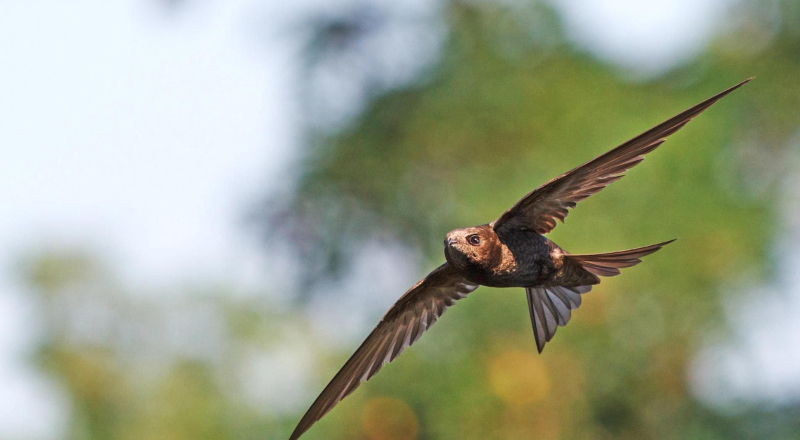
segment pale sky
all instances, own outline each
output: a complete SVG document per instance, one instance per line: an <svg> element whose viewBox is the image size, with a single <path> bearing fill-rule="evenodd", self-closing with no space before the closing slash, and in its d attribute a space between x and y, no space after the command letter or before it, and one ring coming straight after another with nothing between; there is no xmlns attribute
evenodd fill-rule
<svg viewBox="0 0 800 440"><path fill-rule="evenodd" d="M4 2L0 8L0 138L4 155L0 170L0 381L0 438L40 437L54 431L39 418L50 406L44 388L19 360L31 332L29 321L19 313L26 306L12 276L12 265L20 253L52 242L93 247L112 258L112 267L121 271L128 284L168 285L186 280L221 279L237 284L251 279L258 248L241 230L242 217L293 158L295 122L287 51L271 47L242 29L251 24L248 8L255 12L265 8L255 1L202 2L171 18L152 1L134 0L109 2L96 0L73 2Z"/></svg>
<svg viewBox="0 0 800 440"><path fill-rule="evenodd" d="M263 257L254 238L242 229L242 216L269 188L282 183L288 166L298 157L298 108L294 98L296 61L287 38L266 39L258 26L281 28L281 21L293 8L330 9L334 3L308 0L297 3L254 0L194 1L178 14L165 13L153 0L84 0L75 2L5 2L0 5L0 142L4 158L0 163L0 387L0 438L56 438L66 420L65 403L48 381L25 366L24 357L36 337L36 323L11 268L21 252L52 243L89 246L108 256L129 287L151 289L188 280L215 280L237 285L263 283ZM717 26L725 0L681 0L586 2L575 0L551 0L562 12L573 41L607 60L646 75L663 71L703 50Z"/></svg>

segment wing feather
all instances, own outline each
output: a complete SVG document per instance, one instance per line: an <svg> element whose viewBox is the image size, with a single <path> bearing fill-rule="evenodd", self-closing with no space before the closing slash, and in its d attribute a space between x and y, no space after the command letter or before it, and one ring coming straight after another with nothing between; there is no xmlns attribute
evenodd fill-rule
<svg viewBox="0 0 800 440"><path fill-rule="evenodd" d="M501 228L514 228L531 229L540 234L546 234L556 227L558 221L563 222L571 208L575 207L577 203L600 191L608 185L623 177L625 172L644 160L644 155L654 150L664 142L665 138L677 131L698 115L722 98L751 80L752 77L712 97L664 122L602 155L560 176L541 186L524 197L495 221L493 227L497 231Z"/></svg>
<svg viewBox="0 0 800 440"><path fill-rule="evenodd" d="M446 263L432 272L403 295L386 314L381 321L362 344L334 377L311 406L291 435L290 440L294 440L298 438L345 397L351 393L363 382L367 381L379 371L383 365L392 361L406 348L418 340L421 336L455 301L464 298L478 287L465 279L450 264Z"/></svg>

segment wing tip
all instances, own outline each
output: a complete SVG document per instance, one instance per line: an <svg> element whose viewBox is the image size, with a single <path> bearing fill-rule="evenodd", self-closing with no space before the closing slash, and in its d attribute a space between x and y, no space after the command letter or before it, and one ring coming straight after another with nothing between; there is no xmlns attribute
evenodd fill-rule
<svg viewBox="0 0 800 440"><path fill-rule="evenodd" d="M741 87L756 78L752 76L725 90L719 93L710 99L715 102Z"/></svg>
<svg viewBox="0 0 800 440"><path fill-rule="evenodd" d="M673 239L668 240L657 244L657 246L662 247L677 241L677 238L673 238Z"/></svg>
<svg viewBox="0 0 800 440"><path fill-rule="evenodd" d="M292 433L290 437L289 436L289 440L295 440L299 439L302 435L307 429L308 428L301 430L301 426L298 426Z"/></svg>

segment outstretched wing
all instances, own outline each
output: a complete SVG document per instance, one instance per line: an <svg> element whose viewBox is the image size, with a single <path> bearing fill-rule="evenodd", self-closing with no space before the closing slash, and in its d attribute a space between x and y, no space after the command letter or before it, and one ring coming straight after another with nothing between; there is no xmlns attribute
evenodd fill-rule
<svg viewBox="0 0 800 440"><path fill-rule="evenodd" d="M556 227L557 220L563 221L568 214L568 209L575 207L578 202L587 198L624 176L625 172L642 161L644 155L652 151L664 142L666 137L676 132L692 119L722 98L751 80L752 77L712 97L600 156L548 182L527 195L500 217L493 226L496 231L500 228L520 228L533 230L540 234L546 234Z"/></svg>
<svg viewBox="0 0 800 440"><path fill-rule="evenodd" d="M462 277L454 267L446 263L433 271L403 295L387 313L378 325L335 376L312 405L291 435L290 440L297 439L341 400L374 375L385 364L395 359L404 349L412 344L443 314L446 309L478 287Z"/></svg>

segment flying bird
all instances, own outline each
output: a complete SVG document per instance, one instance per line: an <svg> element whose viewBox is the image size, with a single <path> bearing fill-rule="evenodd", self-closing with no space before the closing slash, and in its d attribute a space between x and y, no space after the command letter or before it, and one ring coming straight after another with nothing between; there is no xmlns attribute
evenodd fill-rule
<svg viewBox="0 0 800 440"><path fill-rule="evenodd" d="M290 440L296 440L340 401L379 371L383 365L393 360L407 347L414 343L452 305L482 285L494 287L521 287L525 289L537 349L541 353L546 343L552 339L558 327L566 325L570 320L572 312L580 306L584 294L601 281L600 277L610 277L620 274L620 269L634 266L641 262L641 258L655 252L674 240L623 251L594 254L571 254L544 236L556 227L558 221L563 222L572 207L624 176L626 171L643 161L644 155L656 149L671 135L722 98L751 80L750 78L696 105L598 157L559 176L529 193L497 219L487 224L454 230L448 233L444 241L445 263L435 269L399 298L376 327L316 399L291 435Z"/></svg>

